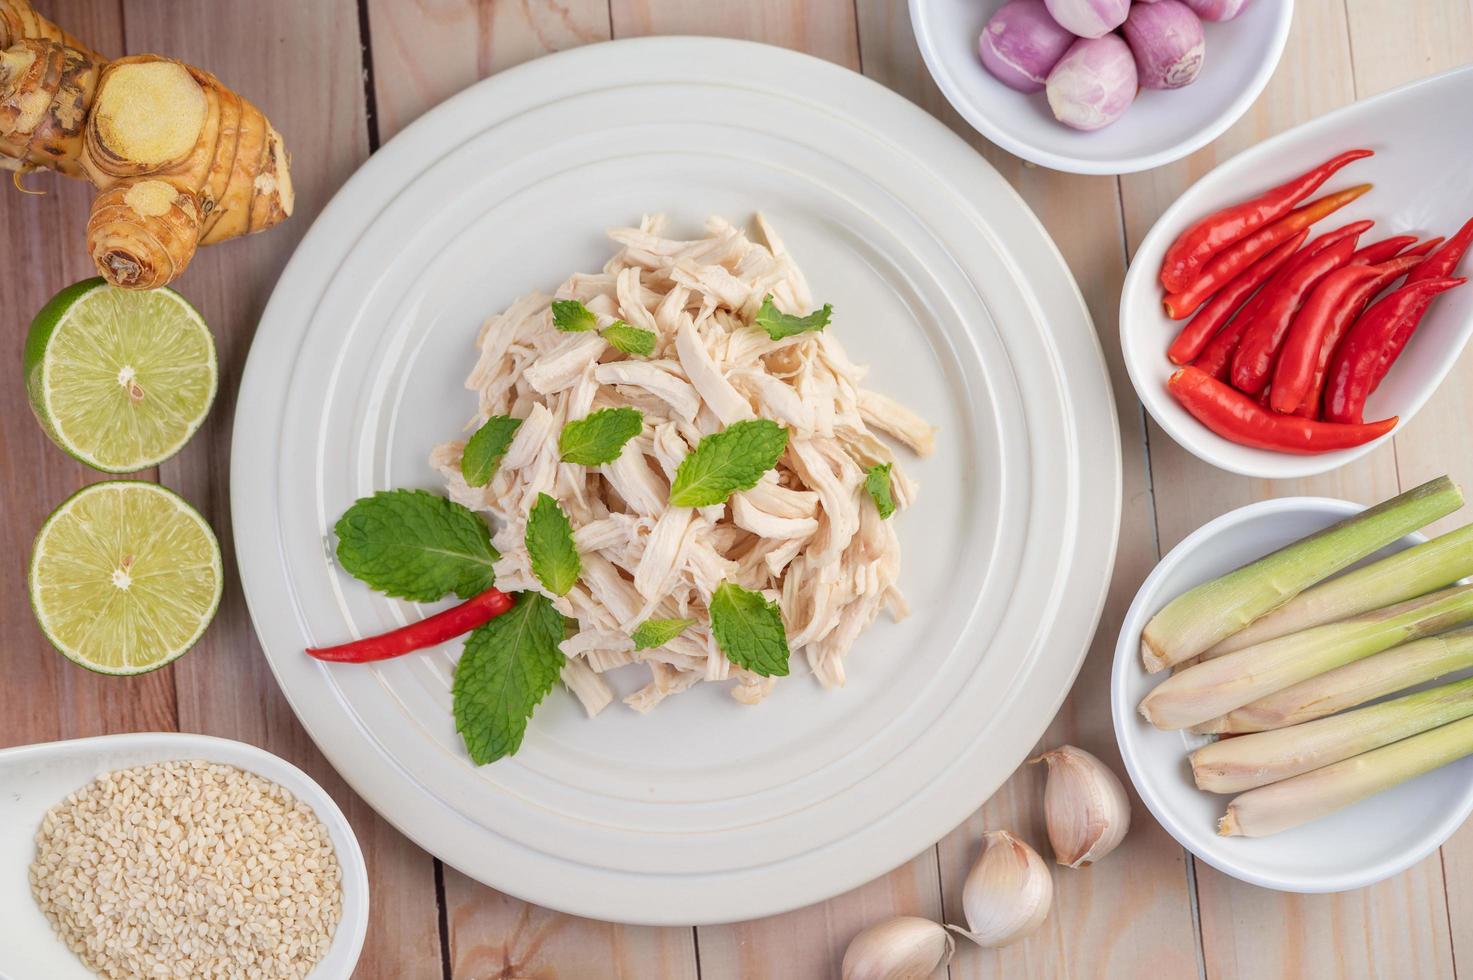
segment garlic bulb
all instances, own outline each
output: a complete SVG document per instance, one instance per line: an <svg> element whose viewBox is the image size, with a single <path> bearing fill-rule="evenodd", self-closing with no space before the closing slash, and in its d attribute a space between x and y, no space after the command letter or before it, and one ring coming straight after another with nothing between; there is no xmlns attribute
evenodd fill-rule
<svg viewBox="0 0 1473 980"><path fill-rule="evenodd" d="M1117 776L1094 755L1077 747L1065 745L1030 761L1047 763L1049 770L1044 803L1048 835L1057 863L1072 868L1086 867L1110 853L1125 838L1130 822L1130 805L1125 790Z"/></svg>
<svg viewBox="0 0 1473 980"><path fill-rule="evenodd" d="M841 970L842 980L923 980L948 963L954 951L954 941L943 927L926 919L908 916L900 916L881 922L862 931L851 940L843 958Z"/></svg>
<svg viewBox="0 0 1473 980"><path fill-rule="evenodd" d="M963 884L962 903L969 931L955 930L983 947L1005 946L1030 934L1042 923L1050 910L1053 892L1052 879L1047 865L1031 847L1008 831L992 831L984 834L983 851Z"/></svg>

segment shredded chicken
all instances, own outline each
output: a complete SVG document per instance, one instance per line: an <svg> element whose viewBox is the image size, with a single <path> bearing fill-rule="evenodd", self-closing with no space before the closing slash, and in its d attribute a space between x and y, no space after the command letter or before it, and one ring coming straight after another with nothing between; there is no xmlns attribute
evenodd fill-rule
<svg viewBox="0 0 1473 980"><path fill-rule="evenodd" d="M614 698L603 673L640 663L650 682L623 701L641 712L701 681L727 682L736 701L761 702L775 683L726 661L710 632L706 606L723 580L762 592L779 603L792 651L827 688L844 684L843 657L883 607L899 620L909 611L898 587L900 548L892 523L881 519L863 486L867 467L897 461L881 433L923 456L933 451L935 431L918 416L883 394L860 388L866 369L848 360L832 327L775 341L749 322L767 295L782 312L805 315L814 305L806 280L767 222L758 214L756 240L720 217L708 219L706 237L690 240L666 238L663 215L608 233L621 248L599 274L574 274L551 297L534 292L488 320L478 336L479 356L466 384L480 399L472 430L494 414L525 419L488 486L468 487L460 472L463 441L437 446L431 461L445 475L451 498L494 518L497 586L507 591L540 590L524 545L526 515L540 492L554 496L572 521L583 570L576 586L553 604L579 628L562 646L568 660L561 677L592 716ZM775 469L727 504L697 509L672 507L667 500L675 469L702 437L752 417L772 419L790 430L788 448ZM591 468L560 462L556 441L563 426L598 409L633 406L644 414L645 428L613 463ZM655 353L646 359L622 354L595 333L568 334L554 329L551 300L576 298L596 314L601 328L619 319L658 335ZM635 651L629 632L650 617L690 617L697 623L660 648ZM909 506L919 488L894 464L892 484L896 506Z"/></svg>

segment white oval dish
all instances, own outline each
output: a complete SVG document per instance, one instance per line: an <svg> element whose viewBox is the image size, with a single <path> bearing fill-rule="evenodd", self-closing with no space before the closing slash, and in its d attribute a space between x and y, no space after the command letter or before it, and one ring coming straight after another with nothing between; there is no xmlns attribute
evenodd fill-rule
<svg viewBox="0 0 1473 980"><path fill-rule="evenodd" d="M1120 503L1120 447L1107 373L1083 303L1055 247L1013 191L964 141L910 103L857 74L775 47L716 39L656 38L596 45L537 60L483 81L425 116L374 155L322 213L282 276L256 334L235 417L231 497L243 585L268 662L305 727L359 794L413 840L469 875L534 903L604 920L681 924L753 918L813 902L858 885L909 859L962 821L1021 761L1064 697L1095 627L1113 559ZM476 403L463 387L481 320L532 288L552 289L572 272L601 268L611 252L602 230L664 209L678 235L714 212L745 223L760 208L779 230L857 362L871 365L870 386L899 398L942 427L934 456L904 465L920 480L922 503L895 518L904 554L901 583L915 611L901 624L882 617L855 645L843 691L823 691L800 664L761 706L737 705L722 684L701 684L644 717L617 703L591 721L561 687L539 705L518 755L481 768L471 766L451 718L450 675L462 644L375 665L323 665L301 649L394 627L423 611L381 598L334 567L323 539L352 500L384 487L443 487L426 460L432 445L460 434ZM625 695L648 676L609 675Z"/></svg>
<svg viewBox="0 0 1473 980"><path fill-rule="evenodd" d="M1203 24L1206 46L1202 72L1192 84L1176 90L1143 90L1119 120L1095 132L1082 132L1068 128L1054 118L1043 93L1024 94L1007 87L982 67L977 46L981 29L1005 0L908 0L913 31L929 71L950 103L973 127L999 146L1025 159L1056 170L1087 174L1121 174L1154 168L1177 160L1208 144L1241 117L1267 84L1282 54L1292 22L1293 0L1251 0L1237 17L1227 22Z"/></svg>
<svg viewBox="0 0 1473 980"><path fill-rule="evenodd" d="M1231 796L1204 793L1194 786L1186 754L1211 740L1208 736L1155 729L1137 712L1137 705L1167 674L1147 675L1139 658L1140 635L1148 619L1179 594L1364 509L1362 505L1330 498L1294 497L1262 501L1229 512L1192 533L1165 556L1142 585L1122 624L1113 664L1111 698L1115 730L1127 770L1141 798L1161 825L1184 847L1216 869L1251 884L1284 891L1307 893L1337 892L1363 887L1404 871L1438 848L1473 813L1473 758L1464 759L1304 826L1265 838L1219 837L1215 827ZM1412 534L1366 560L1382 557L1426 540L1422 534Z"/></svg>
<svg viewBox="0 0 1473 980"><path fill-rule="evenodd" d="M1121 290L1120 325L1124 361L1139 398L1155 420L1183 447L1211 465L1246 476L1270 479L1297 478L1333 470L1371 451L1412 419L1447 374L1473 332L1473 287L1464 286L1437 298L1404 352L1366 406L1366 420L1400 416L1397 430L1361 447L1313 456L1298 456L1242 446L1216 435L1187 413L1168 393L1165 384L1176 368L1166 359L1167 346L1186 322L1165 317L1158 274L1166 248L1193 220L1269 188L1349 148L1368 147L1376 156L1354 162L1334 176L1321 193L1371 181L1375 188L1313 229L1310 236L1354 220L1369 218L1377 222L1360 240L1365 243L1401 233L1450 236L1473 214L1473 179L1463 162L1473 153L1473 127L1448 124L1447 108L1473 102L1473 68L1460 68L1339 109L1260 143L1209 172L1167 209L1138 247Z"/></svg>
<svg viewBox="0 0 1473 980"><path fill-rule="evenodd" d="M58 938L31 893L28 874L35 853L34 836L46 811L103 773L164 761L201 760L234 766L276 782L308 805L328 830L342 871L342 916L327 956L309 973L309 980L340 980L349 976L360 955L368 924L369 890L364 856L348 821L326 791L299 768L262 749L237 741L186 733L138 733L104 736L0 749L0 918L6 925L7 940L0 942L0 977L89 980L95 976Z"/></svg>

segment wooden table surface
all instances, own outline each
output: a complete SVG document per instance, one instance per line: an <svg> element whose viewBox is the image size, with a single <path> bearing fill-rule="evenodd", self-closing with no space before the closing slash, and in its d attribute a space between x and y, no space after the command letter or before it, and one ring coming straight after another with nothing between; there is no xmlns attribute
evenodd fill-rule
<svg viewBox="0 0 1473 980"><path fill-rule="evenodd" d="M136 678L102 678L67 664L39 635L26 600L25 566L33 536L48 512L79 486L102 478L58 451L32 422L20 383L0 386L0 554L0 746L128 731L181 730L246 740L294 761L321 781L348 813L367 855L373 892L371 927L356 976L367 978L799 978L836 976L843 949L858 928L899 912L960 922L959 890L985 828L1012 828L1043 849L1040 772L1023 768L970 820L909 863L850 894L792 913L749 923L701 928L633 928L578 919L532 907L462 876L408 842L359 800L317 752L278 691L254 637L234 570L227 491L234 396L257 319L291 250L334 191L373 150L425 110L476 80L545 53L606 39L655 34L720 34L793 47L868 75L927 108L968 139L1025 197L1063 251L1087 299L1111 368L1124 443L1124 510L1115 575L1098 635L1077 684L1041 743L1075 742L1118 765L1106 695L1114 637L1125 608L1157 557L1206 520L1252 500L1307 492L1375 502L1445 471L1473 486L1473 356L1465 356L1434 398L1391 444L1334 474L1302 481L1255 481L1218 472L1183 451L1144 415L1120 363L1116 300L1129 255L1160 212L1195 179L1245 146L1356 99L1473 60L1473 4L1468 0L1300 0L1283 62L1263 95L1228 133L1184 162L1123 178L1065 175L1024 164L978 137L952 112L927 75L912 37L905 0L201 0L37 0L37 5L105 54L155 51L205 66L261 106L286 137L298 191L296 216L271 233L201 251L178 285L216 330L223 375L218 403L202 430L180 455L147 474L198 504L223 539L229 578L219 617L196 650L169 668ZM1336 896L1292 896L1242 885L1189 858L1137 803L1135 825L1123 848L1096 868L1057 873L1054 912L1035 936L1003 951L959 950L950 977L1130 977L1173 978L1454 977L1457 962L1473 963L1473 824L1413 869L1378 886ZM28 319L58 288L92 274L81 241L92 190L82 183L37 175L29 180L45 197L4 193L0 294L6 359L17 366Z"/></svg>

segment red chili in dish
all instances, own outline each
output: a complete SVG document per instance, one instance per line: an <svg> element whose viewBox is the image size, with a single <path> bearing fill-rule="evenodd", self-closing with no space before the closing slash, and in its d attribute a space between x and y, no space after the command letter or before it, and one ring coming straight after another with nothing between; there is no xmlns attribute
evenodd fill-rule
<svg viewBox="0 0 1473 980"><path fill-rule="evenodd" d="M515 601L511 595L491 588L458 605L420 621L379 635L327 648L307 648L306 653L319 660L344 663L364 663L384 660L443 643L478 627L509 610Z"/></svg>

